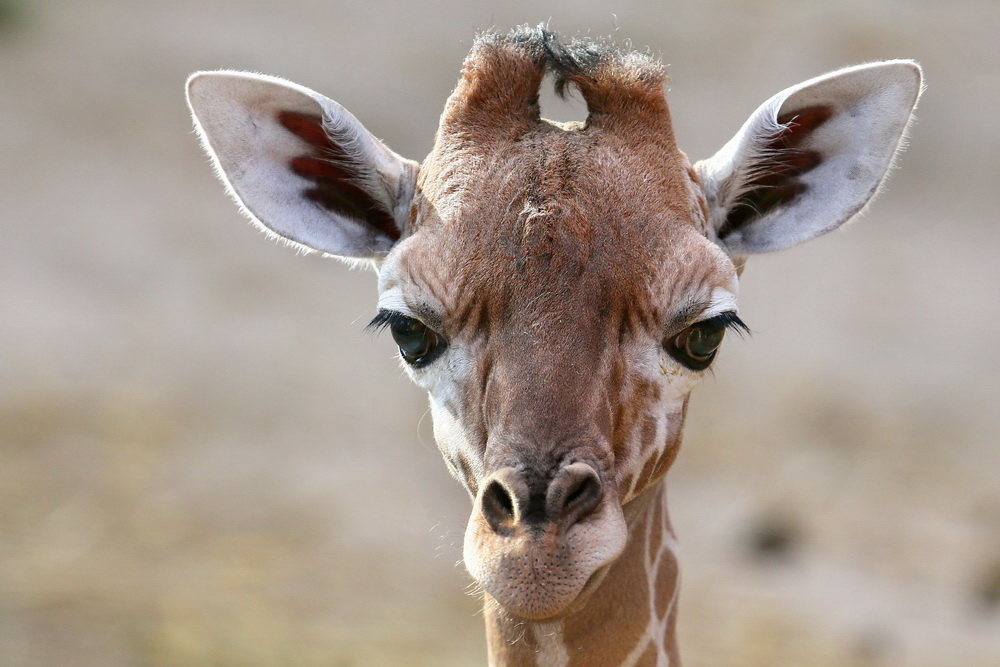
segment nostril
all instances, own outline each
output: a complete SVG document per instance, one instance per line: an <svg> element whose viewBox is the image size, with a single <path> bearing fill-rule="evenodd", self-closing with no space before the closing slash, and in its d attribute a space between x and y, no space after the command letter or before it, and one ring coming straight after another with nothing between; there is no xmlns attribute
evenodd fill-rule
<svg viewBox="0 0 1000 667"><path fill-rule="evenodd" d="M573 506L577 501L581 501L592 494L594 482L592 478L586 477L582 479L576 480L568 492L563 504L567 508Z"/></svg>
<svg viewBox="0 0 1000 667"><path fill-rule="evenodd" d="M481 504L483 516L493 531L502 534L509 532L515 522L515 510L513 498L508 490L497 480L492 480L483 491Z"/></svg>
<svg viewBox="0 0 1000 667"><path fill-rule="evenodd" d="M569 528L591 514L601 501L602 493L602 485L598 476L591 466L581 462L576 462L568 466L557 476L549 490L547 501L547 512L565 528Z"/></svg>

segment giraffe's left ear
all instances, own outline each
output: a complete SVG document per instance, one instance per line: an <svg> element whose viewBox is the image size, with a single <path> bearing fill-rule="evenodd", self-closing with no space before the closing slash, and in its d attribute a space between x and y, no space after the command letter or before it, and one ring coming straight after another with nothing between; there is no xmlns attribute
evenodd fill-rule
<svg viewBox="0 0 1000 667"><path fill-rule="evenodd" d="M900 147L922 87L922 72L914 61L896 60L843 69L796 85L774 96L758 108L739 131L715 156L694 165L703 185L712 222L720 244L732 255L740 256L784 249L836 229L859 213L878 191Z"/></svg>

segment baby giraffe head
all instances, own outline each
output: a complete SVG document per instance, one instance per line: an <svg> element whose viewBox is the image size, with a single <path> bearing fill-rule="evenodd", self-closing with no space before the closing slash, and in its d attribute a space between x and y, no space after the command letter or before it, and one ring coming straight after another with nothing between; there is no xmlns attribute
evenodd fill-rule
<svg viewBox="0 0 1000 667"><path fill-rule="evenodd" d="M435 435L446 464L474 501L463 548L467 568L489 596L514 617L538 620L559 618L581 608L627 545L629 502L658 485L677 455L688 397L711 365L727 331L746 329L737 314L738 275L747 256L785 248L833 230L857 214L878 190L904 133L921 86L919 68L905 60L849 68L791 87L765 102L716 156L692 166L675 143L660 64L648 56L593 42L561 42L545 29L522 29L478 36L443 114L432 153L421 164L401 158L380 142L340 105L306 88L272 77L234 72L198 73L189 80L188 93L198 132L230 192L253 222L296 245L346 259L370 261L378 272L378 305L373 327L390 329L410 377L430 394ZM586 122L557 124L539 116L539 88L548 73L559 90L572 85L588 104Z"/></svg>

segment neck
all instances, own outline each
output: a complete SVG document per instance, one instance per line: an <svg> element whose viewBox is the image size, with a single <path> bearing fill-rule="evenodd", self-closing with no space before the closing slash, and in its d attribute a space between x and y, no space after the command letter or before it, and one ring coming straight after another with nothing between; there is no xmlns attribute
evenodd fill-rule
<svg viewBox="0 0 1000 667"><path fill-rule="evenodd" d="M665 484L662 480L624 507L630 536L624 553L610 568L603 582L580 609L565 617L551 622L528 621L507 614L486 594L485 605L489 665L494 666L562 666L582 664L607 665L680 665L675 637L676 605L679 583L677 548L667 512Z"/></svg>

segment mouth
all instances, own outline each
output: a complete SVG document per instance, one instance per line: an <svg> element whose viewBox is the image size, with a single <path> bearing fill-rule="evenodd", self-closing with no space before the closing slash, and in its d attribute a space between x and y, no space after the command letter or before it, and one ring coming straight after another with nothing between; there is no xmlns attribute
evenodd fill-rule
<svg viewBox="0 0 1000 667"><path fill-rule="evenodd" d="M467 527L464 546L464 558L467 569L484 591L507 613L527 620L538 621L553 620L579 611L599 587L613 563L624 549L628 529L621 508L615 504L605 504L606 510L560 535L560 531L529 529L504 536L499 535L474 518Z"/></svg>

